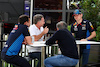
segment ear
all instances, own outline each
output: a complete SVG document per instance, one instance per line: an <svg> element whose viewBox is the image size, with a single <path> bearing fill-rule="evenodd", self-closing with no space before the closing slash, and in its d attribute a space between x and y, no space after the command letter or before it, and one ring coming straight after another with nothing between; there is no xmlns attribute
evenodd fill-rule
<svg viewBox="0 0 100 67"><path fill-rule="evenodd" d="M27 25L27 22L24 22L24 25Z"/></svg>
<svg viewBox="0 0 100 67"><path fill-rule="evenodd" d="M59 30L59 28L56 29Z"/></svg>
<svg viewBox="0 0 100 67"><path fill-rule="evenodd" d="M83 14L80 15L83 17Z"/></svg>

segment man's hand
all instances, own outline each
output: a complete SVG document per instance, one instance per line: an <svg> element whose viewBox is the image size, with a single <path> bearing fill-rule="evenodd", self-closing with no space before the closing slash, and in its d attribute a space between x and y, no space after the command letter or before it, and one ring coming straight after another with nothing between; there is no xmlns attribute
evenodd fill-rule
<svg viewBox="0 0 100 67"><path fill-rule="evenodd" d="M87 39L82 39L79 41L87 41Z"/></svg>
<svg viewBox="0 0 100 67"><path fill-rule="evenodd" d="M48 26L46 26L43 31L44 34L47 34L49 30L47 27Z"/></svg>
<svg viewBox="0 0 100 67"><path fill-rule="evenodd" d="M24 41L21 43L27 45L26 39L24 37Z"/></svg>
<svg viewBox="0 0 100 67"><path fill-rule="evenodd" d="M38 41L40 38L41 40L41 38L43 35L48 33L49 29L46 27L48 26L46 26L41 34L37 35L33 35L34 37L34 41Z"/></svg>

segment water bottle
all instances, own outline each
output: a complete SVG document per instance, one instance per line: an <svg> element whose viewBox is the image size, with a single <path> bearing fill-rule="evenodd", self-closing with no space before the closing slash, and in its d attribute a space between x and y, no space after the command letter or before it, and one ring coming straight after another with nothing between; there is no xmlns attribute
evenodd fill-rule
<svg viewBox="0 0 100 67"><path fill-rule="evenodd" d="M32 40L32 43L34 43L34 36L31 36Z"/></svg>

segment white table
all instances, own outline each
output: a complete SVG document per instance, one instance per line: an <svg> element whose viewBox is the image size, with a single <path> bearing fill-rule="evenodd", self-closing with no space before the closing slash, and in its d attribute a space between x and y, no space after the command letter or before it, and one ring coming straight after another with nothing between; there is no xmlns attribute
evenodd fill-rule
<svg viewBox="0 0 100 67"><path fill-rule="evenodd" d="M90 41L84 41L76 40L76 44L100 44L100 42Z"/></svg>
<svg viewBox="0 0 100 67"><path fill-rule="evenodd" d="M34 45L29 45L33 47L36 46L41 46L42 48L42 53L41 58L42 56L41 61L41 67L44 67L44 63L45 55L45 46L47 46L45 43L45 41L36 41L32 44ZM76 40L76 44L80 45L78 44L82 45L80 44L94 44L98 45L99 44L100 46L100 42L90 41L84 41ZM55 46L57 46L57 44L52 44ZM79 67L79 63L78 62L77 67ZM81 48L78 48L78 53L80 50L79 49Z"/></svg>
<svg viewBox="0 0 100 67"><path fill-rule="evenodd" d="M80 46L78 45L87 44L96 45L100 45L100 42L90 41L84 41L76 40L76 43L78 47L78 53L80 57ZM79 67L80 65L79 61L78 64L75 66Z"/></svg>
<svg viewBox="0 0 100 67"><path fill-rule="evenodd" d="M84 41L76 40L76 44L100 44L100 42L90 41ZM34 47L35 46L47 46L45 43L45 41L36 41L32 44L34 45L29 45ZM54 44L52 45L56 45L58 44Z"/></svg>

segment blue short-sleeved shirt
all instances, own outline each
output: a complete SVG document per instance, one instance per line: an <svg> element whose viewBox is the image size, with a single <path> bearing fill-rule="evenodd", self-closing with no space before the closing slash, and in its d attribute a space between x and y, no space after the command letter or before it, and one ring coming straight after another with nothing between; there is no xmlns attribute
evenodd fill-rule
<svg viewBox="0 0 100 67"><path fill-rule="evenodd" d="M11 32L5 45L4 46L3 50L2 51L3 53L7 53L5 54L9 56L16 55L19 53L19 52L21 48L23 40L24 40L25 36L30 36L28 29L28 26L20 24L16 24Z"/></svg>
<svg viewBox="0 0 100 67"><path fill-rule="evenodd" d="M92 33L94 30L92 23L87 20L83 20L80 24L77 24L77 22L74 22L71 27L71 32L75 34L75 38L78 40L89 37L91 31Z"/></svg>

